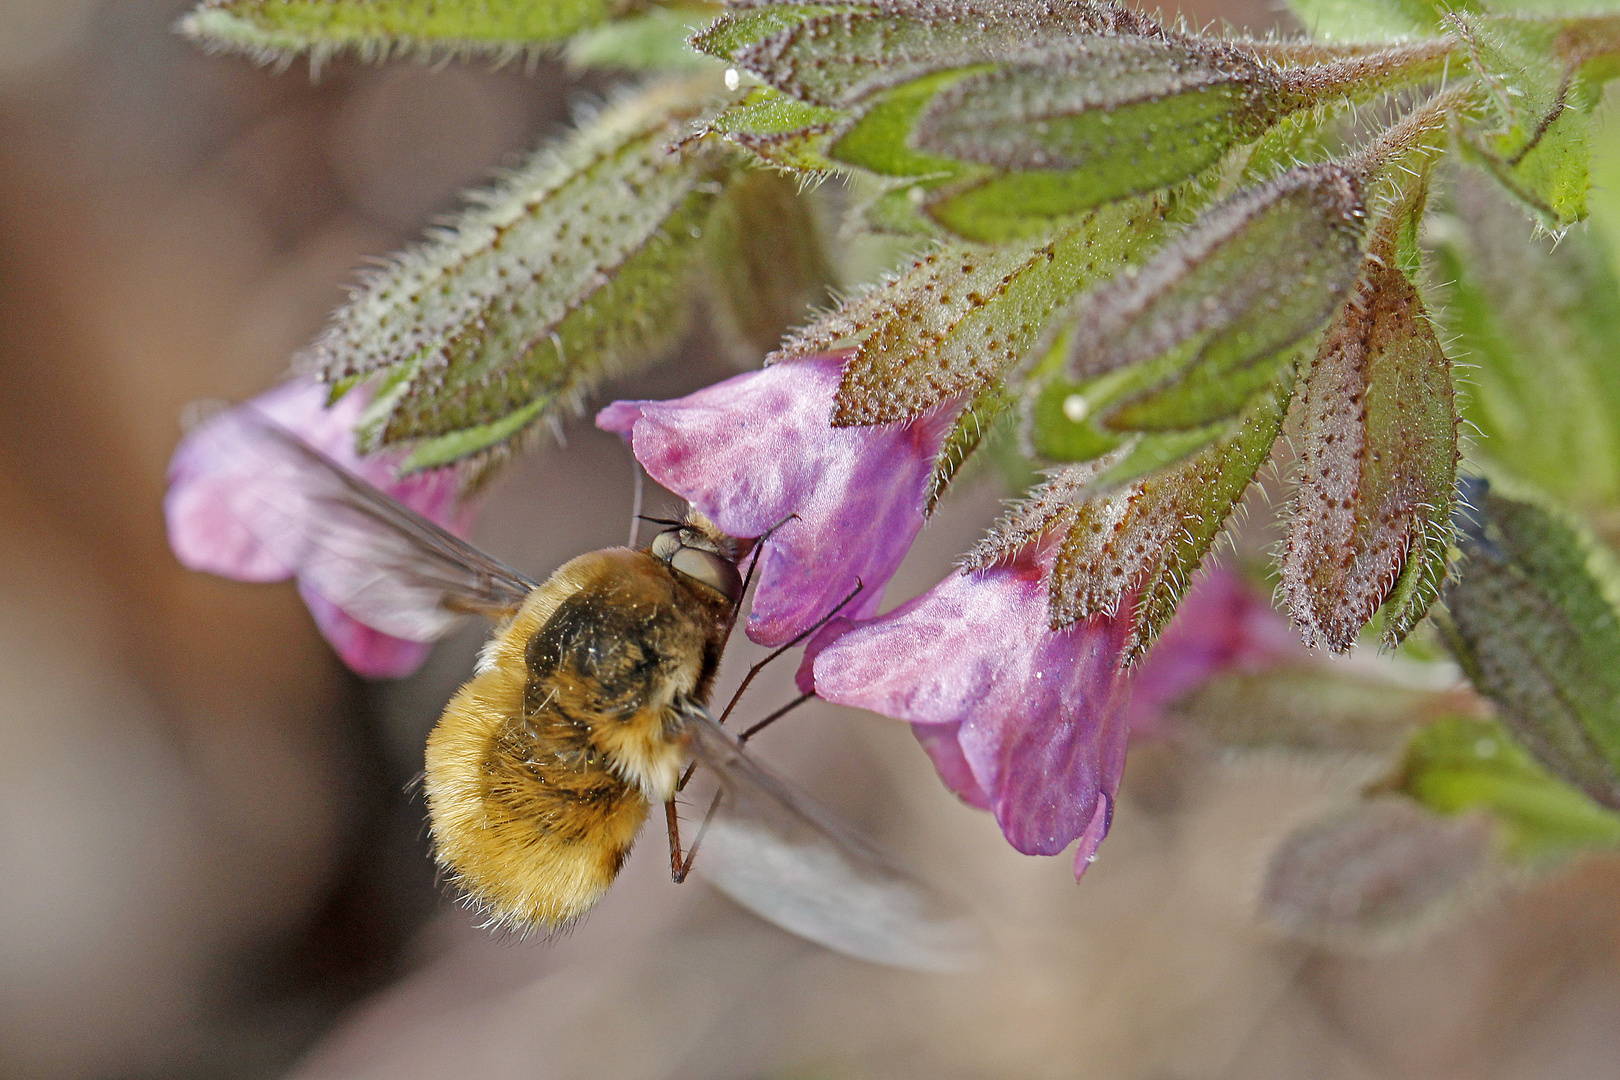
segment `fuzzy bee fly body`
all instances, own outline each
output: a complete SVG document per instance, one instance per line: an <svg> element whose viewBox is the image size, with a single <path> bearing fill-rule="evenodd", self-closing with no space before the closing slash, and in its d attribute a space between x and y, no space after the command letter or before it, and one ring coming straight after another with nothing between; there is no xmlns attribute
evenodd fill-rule
<svg viewBox="0 0 1620 1080"><path fill-rule="evenodd" d="M742 585L735 564L695 525L662 532L649 550L609 549L579 556L535 590L485 648L477 673L452 699L428 741L426 787L438 856L466 891L499 921L551 927L570 922L590 908L616 877L652 805L671 800L688 753L681 717L707 704Z"/></svg>

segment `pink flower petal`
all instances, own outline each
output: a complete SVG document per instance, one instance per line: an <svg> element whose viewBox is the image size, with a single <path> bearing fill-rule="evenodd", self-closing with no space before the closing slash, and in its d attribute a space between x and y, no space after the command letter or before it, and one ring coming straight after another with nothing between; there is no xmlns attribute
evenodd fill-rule
<svg viewBox="0 0 1620 1080"><path fill-rule="evenodd" d="M172 460L169 472L169 486L164 503L170 546L179 562L188 568L244 581L259 582L280 581L292 576L292 569L272 556L232 504L237 488L229 474L210 474L197 464L194 444L182 443Z"/></svg>
<svg viewBox="0 0 1620 1080"><path fill-rule="evenodd" d="M784 644L826 616L860 584L863 590L839 614L863 619L878 610L883 589L922 526L927 483L954 409L947 405L914 423L833 429L829 421L845 357L828 355L781 363L735 377L671 402L617 402L598 413L597 426L629 438L637 458L658 483L690 501L722 530L737 537L758 537L778 526L764 547L747 634L766 646Z"/></svg>
<svg viewBox="0 0 1620 1080"><path fill-rule="evenodd" d="M812 694L816 692L814 677L814 661L824 648L857 624L854 620L841 615L828 620L826 624L812 635L804 645L801 662L795 676L796 684L801 693Z"/></svg>
<svg viewBox="0 0 1620 1080"><path fill-rule="evenodd" d="M1098 617L1061 632L1050 630L1047 613L1048 549L1007 565L969 574L954 574L929 592L882 617L851 629L826 646L814 662L815 690L827 700L865 708L916 724L956 725L961 758L1014 848L1029 854L1056 855L1093 826L1100 808L1117 792L1128 730L1122 721L1124 698L1120 667L1126 634L1126 620ZM959 793L974 791L959 774L957 758L931 748L946 780Z"/></svg>
<svg viewBox="0 0 1620 1080"><path fill-rule="evenodd" d="M1091 820L1082 834L1076 848L1074 864L1074 875L1077 882L1097 857L1097 849L1109 831L1113 814L1114 800L1110 794L1104 793L1101 797Z"/></svg>

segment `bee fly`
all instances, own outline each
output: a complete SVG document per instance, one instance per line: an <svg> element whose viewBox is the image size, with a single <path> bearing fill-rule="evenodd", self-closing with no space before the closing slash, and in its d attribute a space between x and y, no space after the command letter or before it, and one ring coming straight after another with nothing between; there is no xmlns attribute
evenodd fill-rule
<svg viewBox="0 0 1620 1080"><path fill-rule="evenodd" d="M746 586L737 564L754 544L723 535L699 515L665 529L645 548L609 548L576 557L539 584L502 564L346 471L272 422L245 409L216 415L203 435L252 445L275 492L253 497L260 541L318 594L379 631L411 640L433 640L462 614L483 614L497 623L471 678L450 701L427 743L425 783L436 859L494 923L550 932L582 917L612 885L653 805L665 804L676 881L691 868L757 915L815 942L868 960L922 970L955 970L970 964L978 947L977 923L755 760L707 710L715 676ZM673 800L689 760L713 772L720 788L702 831L702 858L680 852Z"/></svg>

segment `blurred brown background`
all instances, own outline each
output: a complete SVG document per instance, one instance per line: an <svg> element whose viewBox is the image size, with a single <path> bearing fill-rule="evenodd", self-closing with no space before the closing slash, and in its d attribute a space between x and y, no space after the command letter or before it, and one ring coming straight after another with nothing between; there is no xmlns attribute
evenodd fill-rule
<svg viewBox="0 0 1620 1080"><path fill-rule="evenodd" d="M411 780L436 711L470 666L476 627L443 644L423 673L399 685L363 685L340 671L288 587L240 585L184 572L168 556L159 511L164 469L188 400L244 398L272 384L363 263L408 241L466 187L551 134L606 84L574 82L558 67L331 65L319 80L198 53L168 32L182 5L154 0L0 0L0 1078L291 1077L782 1078L1587 1078L1620 1074L1620 862L1591 861L1569 876L1481 904L1436 937L1376 956L1337 956L1279 940L1255 925L1251 907L1263 857L1288 827L1355 789L1365 766L1237 765L1155 745L1136 750L1114 834L1079 889L1064 860L1023 859L1004 846L990 819L954 803L904 730L873 717L809 709L761 741L761 752L977 903L993 930L1000 958L988 972L946 979L897 974L828 955L763 925L698 884L670 885L659 843L649 839L603 906L570 936L553 944L490 938L434 884ZM581 421L512 470L489 496L477 535L496 553L537 574L583 550L622 542L630 508L628 454ZM987 477L946 507L891 590L898 597L926 588L996 510L999 493ZM638 397L673 394L723 375L700 333L676 362L633 388ZM792 694L785 665L753 701L761 712ZM1273 20L1258 7L1227 13L1254 26Z"/></svg>

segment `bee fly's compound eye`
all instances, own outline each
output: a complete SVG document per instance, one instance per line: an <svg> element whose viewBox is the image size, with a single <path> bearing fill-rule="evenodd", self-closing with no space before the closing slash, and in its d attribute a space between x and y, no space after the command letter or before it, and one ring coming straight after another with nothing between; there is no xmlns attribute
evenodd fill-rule
<svg viewBox="0 0 1620 1080"><path fill-rule="evenodd" d="M651 555L667 564L671 563L673 556L683 548L681 536L683 531L679 529L669 529L659 533L654 539L649 549Z"/></svg>
<svg viewBox="0 0 1620 1080"><path fill-rule="evenodd" d="M742 592L742 579L736 567L732 562L717 554L697 548L684 546L673 552L668 561L671 568L717 591L734 604L739 600Z"/></svg>

